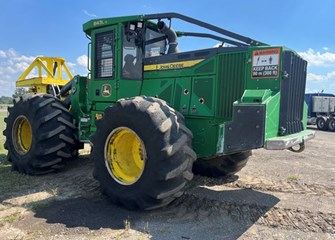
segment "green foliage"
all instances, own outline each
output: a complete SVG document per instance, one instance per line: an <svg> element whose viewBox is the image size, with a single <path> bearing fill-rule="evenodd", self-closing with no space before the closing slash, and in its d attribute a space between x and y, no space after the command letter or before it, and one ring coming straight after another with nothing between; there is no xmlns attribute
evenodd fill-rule
<svg viewBox="0 0 335 240"><path fill-rule="evenodd" d="M5 96L1 96L0 99L0 104L12 104L13 102L13 98L11 97Z"/></svg>
<svg viewBox="0 0 335 240"><path fill-rule="evenodd" d="M30 91L26 88L22 87L20 88L16 88L14 94L11 96L14 98L20 97L20 96L24 95L24 94L29 92Z"/></svg>

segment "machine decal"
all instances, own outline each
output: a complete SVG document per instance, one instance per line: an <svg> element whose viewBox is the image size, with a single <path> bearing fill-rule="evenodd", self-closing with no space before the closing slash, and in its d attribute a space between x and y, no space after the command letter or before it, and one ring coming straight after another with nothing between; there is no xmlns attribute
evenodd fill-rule
<svg viewBox="0 0 335 240"><path fill-rule="evenodd" d="M252 78L277 78L279 75L280 50L280 49L281 48L275 48L271 49L257 50L253 51L252 66Z"/></svg>
<svg viewBox="0 0 335 240"><path fill-rule="evenodd" d="M111 96L111 85L109 84L103 84L102 87L102 95L103 97L107 97Z"/></svg>
<svg viewBox="0 0 335 240"><path fill-rule="evenodd" d="M146 65L144 67L144 71L148 71L165 70L180 69L184 68L191 67L203 61L205 59L199 59L195 60L186 61L174 62L160 64L156 64Z"/></svg>

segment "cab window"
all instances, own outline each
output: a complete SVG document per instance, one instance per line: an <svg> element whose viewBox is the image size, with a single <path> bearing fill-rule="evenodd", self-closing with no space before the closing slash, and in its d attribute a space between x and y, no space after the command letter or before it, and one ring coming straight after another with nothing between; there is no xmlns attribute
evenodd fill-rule
<svg viewBox="0 0 335 240"><path fill-rule="evenodd" d="M166 39L165 34L160 33L150 28L147 28L145 36L146 41L145 50L145 57L150 57L164 55L166 50Z"/></svg>
<svg viewBox="0 0 335 240"><path fill-rule="evenodd" d="M114 31L108 31L110 32L97 33L95 39L96 37L95 54L95 78L113 78L114 73L113 68L114 46Z"/></svg>
<svg viewBox="0 0 335 240"><path fill-rule="evenodd" d="M127 79L131 79L138 80L142 79L143 68L142 61L143 56L142 51L142 45L140 42L141 38L140 33L141 35L141 29L136 30L137 24L132 24L135 26L135 30L129 31L129 25L125 26L123 32L123 39L122 60L123 58L122 67L122 78Z"/></svg>

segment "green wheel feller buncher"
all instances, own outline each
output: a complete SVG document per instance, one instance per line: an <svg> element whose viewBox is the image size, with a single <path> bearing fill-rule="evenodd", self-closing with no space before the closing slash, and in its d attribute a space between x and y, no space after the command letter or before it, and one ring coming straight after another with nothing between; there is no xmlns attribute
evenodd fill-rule
<svg viewBox="0 0 335 240"><path fill-rule="evenodd" d="M6 139L5 146L14 169L26 174L39 174L53 171L68 159L75 156L82 143L92 143L91 157L95 164L93 175L100 182L101 190L114 202L130 209L152 209L167 205L182 194L185 186L193 177L193 172L214 177L226 177L235 173L245 166L253 148L304 150L304 142L314 137L314 132L306 129L306 107L304 100L307 62L290 49L280 46L272 46L177 13L164 13L91 20L83 25L83 29L90 41L89 46L90 67L88 77L76 76L61 89L59 94L28 94L15 101L6 119L7 127L4 132ZM187 36L214 39L223 43L220 47L184 52L178 51L178 38ZM171 26L173 18L206 28L206 33L174 31Z"/></svg>

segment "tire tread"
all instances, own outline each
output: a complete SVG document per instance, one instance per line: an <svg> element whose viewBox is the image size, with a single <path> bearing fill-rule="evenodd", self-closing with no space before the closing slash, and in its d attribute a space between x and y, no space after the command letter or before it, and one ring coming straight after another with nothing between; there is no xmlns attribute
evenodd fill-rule
<svg viewBox="0 0 335 240"><path fill-rule="evenodd" d="M72 122L72 115L67 109L62 106L62 102L49 94L26 94L14 101L14 106L8 108L9 115L5 120L6 124L6 128L3 132L6 138L5 147L8 150L7 159L12 162L12 169L24 173L34 175L44 174L55 171L63 164L64 159L76 156L77 150L75 131L76 128ZM23 114L29 121L32 127L33 140L30 150L24 155L19 154L16 150L12 142L12 129L16 118ZM58 154L62 152L65 154Z"/></svg>
<svg viewBox="0 0 335 240"><path fill-rule="evenodd" d="M138 96L133 98L121 99L115 105L108 107L105 111L104 117L97 122L97 130L90 140L94 145L91 157L95 163L94 176L100 183L101 191L109 197L113 203L119 204L126 208L133 209L155 209L167 205L178 197L182 195L187 182L193 178L192 167L196 157L195 153L191 147L191 143L193 134L184 124L184 117L172 108L168 106L166 102L160 99L149 97ZM154 145L150 147L155 150L155 154L150 155L156 157L155 163L149 171L145 169L143 174L150 174L150 183L140 183L143 176L135 183L130 186L125 187L115 181L109 174L105 165L104 158L104 148L106 139L109 134L115 127L133 125L132 119L141 119L137 124L135 128L146 129L147 133L140 136L146 138L142 141L152 141Z"/></svg>

